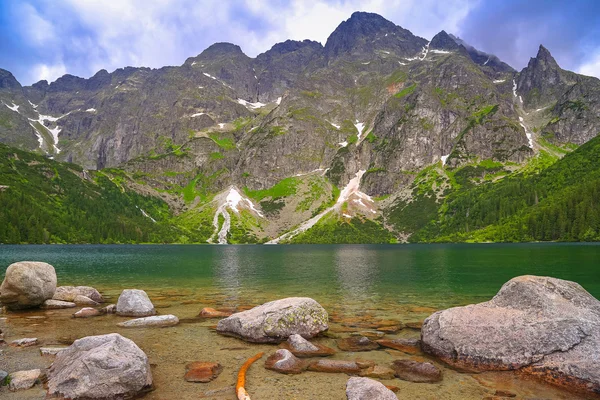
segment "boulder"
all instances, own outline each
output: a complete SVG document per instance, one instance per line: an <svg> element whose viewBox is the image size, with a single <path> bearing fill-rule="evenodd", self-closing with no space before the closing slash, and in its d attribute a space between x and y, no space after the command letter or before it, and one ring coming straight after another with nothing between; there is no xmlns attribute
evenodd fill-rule
<svg viewBox="0 0 600 400"><path fill-rule="evenodd" d="M561 386L600 393L600 303L577 283L548 277L520 276L505 283L495 297L487 302L437 312L425 320L422 330L422 347L425 352L435 355L451 365L474 371L497 370L520 370Z"/></svg>
<svg viewBox="0 0 600 400"><path fill-rule="evenodd" d="M117 309L116 311L117 315L125 316L140 317L155 315L156 313L154 306L145 291L136 289L126 289L120 294L117 304Z"/></svg>
<svg viewBox="0 0 600 400"><path fill-rule="evenodd" d="M45 301L52 298L55 292L56 288L57 279L54 267L47 263L39 262L24 261L11 264L7 269L4 280L0 286L0 302L12 310L16 310L37 307L41 305Z"/></svg>
<svg viewBox="0 0 600 400"><path fill-rule="evenodd" d="M351 377L346 384L346 395L348 400L397 400L397 396L394 393L381 383L372 379L361 377Z"/></svg>
<svg viewBox="0 0 600 400"><path fill-rule="evenodd" d="M105 301L102 296L95 288L87 286L58 286L52 299L72 302L76 302L75 299L78 296L83 296L88 298L97 303L101 303Z"/></svg>
<svg viewBox="0 0 600 400"><path fill-rule="evenodd" d="M442 375L440 370L434 365L428 362L421 362L410 360L397 360L392 363L392 368L397 378L407 381L419 383L434 383L442 380Z"/></svg>
<svg viewBox="0 0 600 400"><path fill-rule="evenodd" d="M48 371L48 397L54 396L58 398L108 400L134 397L152 386L152 379L149 362L145 353L132 341L116 333L104 335L85 337L76 341L68 348L58 353L54 362Z"/></svg>
<svg viewBox="0 0 600 400"><path fill-rule="evenodd" d="M276 343L286 340L290 335L297 334L309 339L328 329L328 314L320 304L311 298L303 298L295 297L273 301L243 312L236 313L219 321L217 328L217 333L237 337L250 342L263 343Z"/></svg>
<svg viewBox="0 0 600 400"><path fill-rule="evenodd" d="M369 351L378 349L380 347L377 343L372 341L366 337L362 336L354 336L346 338L337 340L337 345L340 350L352 352Z"/></svg>
<svg viewBox="0 0 600 400"><path fill-rule="evenodd" d="M274 353L270 356L269 356L265 362L265 368L278 372L286 374L299 374L307 368L306 363L301 360L293 355L289 350L283 349L279 349Z"/></svg>
<svg viewBox="0 0 600 400"><path fill-rule="evenodd" d="M335 350L323 345L319 344L314 344L305 339L301 335L295 334L289 336L286 342L282 343L281 347L288 350L297 357L305 358L306 357L314 357L329 356L335 354Z"/></svg>
<svg viewBox="0 0 600 400"><path fill-rule="evenodd" d="M76 304L72 302L68 302L64 301L50 299L45 301L42 303L41 308L46 309L61 309L72 308L76 307Z"/></svg>
<svg viewBox="0 0 600 400"><path fill-rule="evenodd" d="M184 379L188 382L197 382L206 383L211 381L218 377L218 375L222 372L223 368L220 363L208 362L194 362L186 365L186 373Z"/></svg>
<svg viewBox="0 0 600 400"><path fill-rule="evenodd" d="M179 319L174 315L162 315L160 316L155 316L139 318L119 323L117 325L121 327L131 328L138 327L167 327L176 325L179 323Z"/></svg>
<svg viewBox="0 0 600 400"><path fill-rule="evenodd" d="M74 318L87 318L102 315L102 312L96 309L90 307L86 307L81 309L75 313L73 315Z"/></svg>
<svg viewBox="0 0 600 400"><path fill-rule="evenodd" d="M35 370L20 371L9 374L9 390L11 391L26 390L31 388L39 381L42 374L40 369L33 369Z"/></svg>
<svg viewBox="0 0 600 400"><path fill-rule="evenodd" d="M96 306L100 304L88 297L82 295L78 295L74 298L73 302L79 305L83 305Z"/></svg>

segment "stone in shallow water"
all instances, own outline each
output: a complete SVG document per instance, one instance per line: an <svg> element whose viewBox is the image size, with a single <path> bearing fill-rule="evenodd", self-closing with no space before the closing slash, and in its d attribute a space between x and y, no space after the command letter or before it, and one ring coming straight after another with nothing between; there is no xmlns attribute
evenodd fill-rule
<svg viewBox="0 0 600 400"><path fill-rule="evenodd" d="M344 351L355 352L377 350L380 346L378 344L363 336L354 336L346 338L337 340L337 345L340 349Z"/></svg>
<svg viewBox="0 0 600 400"><path fill-rule="evenodd" d="M23 339L18 339L11 342L10 345L14 347L28 347L33 346L38 344L38 339L36 338L21 338Z"/></svg>
<svg viewBox="0 0 600 400"><path fill-rule="evenodd" d="M93 308L87 307L81 309L75 313L73 315L74 318L85 318L97 316L102 315L101 311L98 310Z"/></svg>
<svg viewBox="0 0 600 400"><path fill-rule="evenodd" d="M205 318L219 318L228 317L232 315L232 312L228 311L219 310L212 308L209 307L205 307L200 311L199 316Z"/></svg>
<svg viewBox="0 0 600 400"><path fill-rule="evenodd" d="M179 319L174 315L163 315L157 316L146 317L130 320L116 324L121 327L133 328L136 327L168 327L177 325L179 323Z"/></svg>
<svg viewBox="0 0 600 400"><path fill-rule="evenodd" d="M374 366L373 362L350 361L342 360L338 360L322 359L309 364L308 370L317 372L336 373L345 373L353 375L359 375L362 371Z"/></svg>
<svg viewBox="0 0 600 400"><path fill-rule="evenodd" d="M155 315L156 313L154 306L145 291L136 289L126 289L120 294L117 304L117 315L125 316L140 317Z"/></svg>
<svg viewBox="0 0 600 400"><path fill-rule="evenodd" d="M433 364L426 362L421 362L410 360L397 360L392 363L392 368L394 371L397 378L407 381L419 383L434 383L442 380L442 375L440 370Z"/></svg>
<svg viewBox="0 0 600 400"><path fill-rule="evenodd" d="M386 366L376 365L373 367L368 369L361 373L361 376L372 378L382 379L387 380L395 378L395 371L391 368Z"/></svg>
<svg viewBox="0 0 600 400"><path fill-rule="evenodd" d="M346 384L346 395L348 400L397 400L397 396L394 393L381 383L372 379L362 377L351 377Z"/></svg>
<svg viewBox="0 0 600 400"><path fill-rule="evenodd" d="M283 349L279 349L274 353L270 356L269 356L265 362L265 368L286 374L298 374L305 370L306 366L305 362L294 356L289 350Z"/></svg>
<svg viewBox="0 0 600 400"><path fill-rule="evenodd" d="M297 357L305 358L306 357L316 357L329 356L335 354L335 350L323 345L316 343L312 343L303 338L302 336L296 334L290 336L287 341L282 343L281 347L290 351Z"/></svg>
<svg viewBox="0 0 600 400"><path fill-rule="evenodd" d="M100 312L104 314L114 314L117 312L116 308L116 304L110 304L100 309Z"/></svg>
<svg viewBox="0 0 600 400"><path fill-rule="evenodd" d="M416 354L420 352L420 340L416 339L400 338L395 339L386 339L378 340L377 343L381 346L401 351L407 353L412 354Z"/></svg>
<svg viewBox="0 0 600 400"><path fill-rule="evenodd" d="M99 303L85 296L81 295L78 295L74 297L74 302L79 305L86 305L95 306L99 305Z"/></svg>
<svg viewBox="0 0 600 400"><path fill-rule="evenodd" d="M132 398L151 387L152 379L149 361L145 353L132 341L116 333L104 335L87 337L77 340L68 348L58 353L54 362L48 372L48 397L76 399L89 399L103 400L127 398Z"/></svg>
<svg viewBox="0 0 600 400"><path fill-rule="evenodd" d="M46 309L61 309L72 308L76 307L76 304L72 302L68 302L64 301L49 299L44 302L41 306L41 308Z"/></svg>
<svg viewBox="0 0 600 400"><path fill-rule="evenodd" d="M1 387L4 383L9 374L6 371L0 370L0 385Z"/></svg>
<svg viewBox="0 0 600 400"><path fill-rule="evenodd" d="M75 300L77 296L83 296L88 298L95 302L100 303L105 302L102 296L95 288L87 286L79 286L75 287L71 286L58 286L52 299L78 303Z"/></svg>
<svg viewBox="0 0 600 400"><path fill-rule="evenodd" d="M278 300L267 303L249 310L234 314L227 318L220 320L217 326L217 333L233 336L252 342L263 343L276 343L285 340L292 334L299 334L306 338L310 338L328 329L328 314L320 304L311 298L302 298L297 297Z"/></svg>
<svg viewBox="0 0 600 400"><path fill-rule="evenodd" d="M504 285L492 300L479 304L453 308L435 313L425 320L422 332L422 347L424 351L437 356L452 365L476 371L493 370L510 370L519 369L552 383L575 389L600 393L600 359L598 351L600 347L600 303L577 283L548 277L530 276L522 276L512 279Z"/></svg>
<svg viewBox="0 0 600 400"><path fill-rule="evenodd" d="M198 361L186 365L186 373L184 379L188 382L200 382L204 383L209 382L215 379L222 372L223 368L219 363Z"/></svg>
<svg viewBox="0 0 600 400"><path fill-rule="evenodd" d="M4 280L0 286L0 302L9 309L16 310L30 308L39 306L45 301L52 298L55 292L56 288L57 279L54 267L47 263L39 262L24 261L11 264L6 271Z"/></svg>
<svg viewBox="0 0 600 400"><path fill-rule="evenodd" d="M9 384L9 390L14 391L22 390L26 390L32 388L39 380L42 374L40 369L33 369L35 370L20 371L12 373L9 376L10 383Z"/></svg>

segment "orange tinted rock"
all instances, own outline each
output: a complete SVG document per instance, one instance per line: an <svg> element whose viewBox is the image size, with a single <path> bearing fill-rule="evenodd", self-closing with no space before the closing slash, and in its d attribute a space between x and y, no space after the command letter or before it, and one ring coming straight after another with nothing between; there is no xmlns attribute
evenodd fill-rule
<svg viewBox="0 0 600 400"><path fill-rule="evenodd" d="M209 318L223 318L232 315L232 313L228 311L223 311L208 307L204 307L200 312L199 315L200 317Z"/></svg>
<svg viewBox="0 0 600 400"><path fill-rule="evenodd" d="M392 385L385 385L386 387L387 388L393 392L396 393L400 391L400 388L396 386Z"/></svg>
<svg viewBox="0 0 600 400"><path fill-rule="evenodd" d="M354 375L360 374L362 370L370 367L369 365L358 363L355 361L335 360L325 359L321 359L309 365L308 370L317 372L336 373L344 373Z"/></svg>
<svg viewBox="0 0 600 400"><path fill-rule="evenodd" d="M395 375L395 371L387 366L375 365L375 366L367 369L362 372L361 376L372 378L387 380L389 379L393 379Z"/></svg>
<svg viewBox="0 0 600 400"><path fill-rule="evenodd" d="M411 354L416 354L420 353L420 340L414 339L399 338L397 339L384 339L376 341L378 344L384 347L390 348Z"/></svg>
<svg viewBox="0 0 600 400"><path fill-rule="evenodd" d="M397 360L392 363L392 367L395 372L395 376L402 380L420 383L434 383L442 380L442 375L440 370L434 365L428 362L421 362L410 360Z"/></svg>
<svg viewBox="0 0 600 400"><path fill-rule="evenodd" d="M223 368L219 363L208 362L204 362L198 361L186 365L186 373L184 379L188 382L200 382L204 383L209 382L213 380L222 372Z"/></svg>
<svg viewBox="0 0 600 400"><path fill-rule="evenodd" d="M354 336L349 338L339 339L337 342L338 347L344 351L358 352L359 351L369 351L379 349L380 345L363 336Z"/></svg>
<svg viewBox="0 0 600 400"><path fill-rule="evenodd" d="M406 322L405 325L408 328L412 329L421 330L423 325L423 321L417 321L413 322Z"/></svg>

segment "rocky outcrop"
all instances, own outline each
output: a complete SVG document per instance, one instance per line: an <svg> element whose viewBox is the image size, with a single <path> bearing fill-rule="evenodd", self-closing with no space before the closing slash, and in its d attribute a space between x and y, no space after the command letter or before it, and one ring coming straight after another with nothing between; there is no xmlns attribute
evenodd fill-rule
<svg viewBox="0 0 600 400"><path fill-rule="evenodd" d="M95 288L87 286L79 286L75 287L71 286L60 286L56 288L55 293L53 297L54 300L60 300L70 302L74 302L80 304L80 302L76 301L77 296L83 296L97 303L101 303L105 301L102 296ZM85 301L85 299L80 298L80 301Z"/></svg>
<svg viewBox="0 0 600 400"><path fill-rule="evenodd" d="M150 388L152 384L152 379L149 362L145 353L132 341L118 334L112 334L86 337L75 341L71 346L57 354L56 359L49 370L47 384L49 397L74 399L99 399L103 400L129 398L133 397Z"/></svg>
<svg viewBox="0 0 600 400"><path fill-rule="evenodd" d="M493 299L487 302L437 312L425 320L422 331L422 347L424 351L437 356L451 365L474 371L497 370L520 370L562 386L600 393L600 359L597 350L600 345L600 303L577 283L548 277L521 276L507 282Z"/></svg>
<svg viewBox="0 0 600 400"><path fill-rule="evenodd" d="M116 311L117 315L124 316L140 317L149 316L156 314L154 306L145 291L136 289L126 289L120 294L116 307Z"/></svg>
<svg viewBox="0 0 600 400"><path fill-rule="evenodd" d="M372 379L361 377L351 377L346 384L346 395L348 400L397 400L397 396L390 390L381 383Z"/></svg>
<svg viewBox="0 0 600 400"><path fill-rule="evenodd" d="M265 368L286 374L298 374L305 370L307 366L306 363L295 356L288 350L284 349L279 349L274 353L270 356L269 356L265 362Z"/></svg>
<svg viewBox="0 0 600 400"><path fill-rule="evenodd" d="M39 262L24 261L11 264L7 269L5 278L0 287L0 302L10 309L15 310L36 307L41 305L47 300L52 298L56 289L57 279L54 267L47 263Z"/></svg>
<svg viewBox="0 0 600 400"><path fill-rule="evenodd" d="M179 319L174 315L163 315L159 316L153 316L140 318L127 321L116 324L121 327L131 328L140 327L168 327L177 325L179 323Z"/></svg>
<svg viewBox="0 0 600 400"><path fill-rule="evenodd" d="M290 335L297 334L309 339L328 329L328 314L320 304L311 298L303 298L295 297L273 301L254 308L250 310L234 314L227 318L220 320L217 326L217 333L233 336L252 342L263 343L277 343L287 339Z"/></svg>

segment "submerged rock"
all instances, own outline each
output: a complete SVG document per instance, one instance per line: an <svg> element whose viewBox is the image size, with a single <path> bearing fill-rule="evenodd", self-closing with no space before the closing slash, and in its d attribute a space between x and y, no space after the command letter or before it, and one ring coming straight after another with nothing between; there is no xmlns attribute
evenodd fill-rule
<svg viewBox="0 0 600 400"><path fill-rule="evenodd" d="M21 338L23 339L18 339L11 342L10 345L14 347L28 347L33 346L38 344L38 339L36 338Z"/></svg>
<svg viewBox="0 0 600 400"><path fill-rule="evenodd" d="M188 382L197 382L206 383L211 381L218 377L221 372L222 372L223 368L220 363L208 362L194 362L186 365L186 373L184 379Z"/></svg>
<svg viewBox="0 0 600 400"><path fill-rule="evenodd" d="M401 351L407 353L411 354L415 354L420 352L420 340L416 339L400 338L395 339L386 339L378 340L377 343L381 346Z"/></svg>
<svg viewBox="0 0 600 400"><path fill-rule="evenodd" d="M372 341L366 337L362 336L354 336L346 338L337 340L337 345L340 349L340 350L352 352L369 351L378 349L380 347L377 343Z"/></svg>
<svg viewBox="0 0 600 400"><path fill-rule="evenodd" d="M348 400L397 400L397 396L394 393L381 383L372 379L361 377L351 377L346 384L346 395Z"/></svg>
<svg viewBox="0 0 600 400"><path fill-rule="evenodd" d="M73 301L77 304L80 305L84 305L97 306L100 304L88 297L81 295L76 295Z"/></svg>
<svg viewBox="0 0 600 400"><path fill-rule="evenodd" d="M78 303L78 304L82 304L75 301L77 296L83 296L97 303L101 303L105 301L102 296L95 288L87 286L79 286L75 287L71 286L60 286L57 287L53 297L54 300L59 300Z"/></svg>
<svg viewBox="0 0 600 400"><path fill-rule="evenodd" d="M301 335L295 334L290 336L286 342L282 343L281 347L290 351L294 355L301 358L308 357L312 357L329 356L335 354L335 350L323 345L318 344L314 344L305 339Z"/></svg>
<svg viewBox="0 0 600 400"><path fill-rule="evenodd" d="M75 341L71 346L57 354L56 359L50 368L48 374L48 397L54 396L58 398L107 400L133 397L150 388L152 384L152 379L149 362L145 353L132 341L116 333L104 335L86 337Z"/></svg>
<svg viewBox="0 0 600 400"><path fill-rule="evenodd" d="M284 349L280 349L270 356L269 356L265 362L265 368L286 374L299 374L307 368L306 363L301 360L293 355L289 350Z"/></svg>
<svg viewBox="0 0 600 400"><path fill-rule="evenodd" d="M157 316L146 317L130 320L123 322L117 324L118 326L131 328L136 327L167 327L176 325L179 323L179 319L174 315L163 315Z"/></svg>
<svg viewBox="0 0 600 400"><path fill-rule="evenodd" d="M324 308L313 299L295 297L273 301L243 312L234 314L227 318L220 320L217 326L217 333L233 336L252 342L263 343L276 343L287 339L290 335L297 334L309 339L328 329L328 315Z"/></svg>
<svg viewBox="0 0 600 400"><path fill-rule="evenodd" d="M392 363L392 368L397 378L407 381L421 383L432 383L442 381L442 376L441 371L434 365L428 362L421 362L410 360L397 360Z"/></svg>
<svg viewBox="0 0 600 400"><path fill-rule="evenodd" d="M97 316L102 315L102 312L96 309L90 307L86 307L81 309L75 313L73 315L74 318L85 318Z"/></svg>
<svg viewBox="0 0 600 400"><path fill-rule="evenodd" d="M507 282L493 299L487 302L437 312L425 320L422 332L422 346L424 351L439 357L449 364L476 371L495 370L512 370L519 369L558 385L600 393L600 303L577 283L548 277L521 276Z"/></svg>
<svg viewBox="0 0 600 400"><path fill-rule="evenodd" d="M44 302L41 306L41 308L48 309L61 309L72 308L76 307L76 303L71 302L50 299L45 301Z"/></svg>
<svg viewBox="0 0 600 400"><path fill-rule="evenodd" d="M232 315L233 313L229 311L218 310L213 308L208 307L204 307L200 312L198 316L205 318L219 318L228 317Z"/></svg>
<svg viewBox="0 0 600 400"><path fill-rule="evenodd" d="M308 370L317 372L336 373L346 373L352 375L358 375L370 368L375 367L373 362L354 361L323 359L322 359L309 364Z"/></svg>
<svg viewBox="0 0 600 400"><path fill-rule="evenodd" d="M47 300L52 298L56 289L57 279L54 267L47 263L39 262L24 261L11 264L7 269L4 280L0 286L0 302L8 308L12 310L16 310L30 308L39 306Z"/></svg>
<svg viewBox="0 0 600 400"><path fill-rule="evenodd" d="M120 294L116 307L117 315L125 316L142 317L154 315L156 314L154 306L145 291L136 289L126 289Z"/></svg>
<svg viewBox="0 0 600 400"><path fill-rule="evenodd" d="M11 391L26 390L32 388L39 380L42 374L40 369L33 369L35 370L20 371L9 374L9 390Z"/></svg>
<svg viewBox="0 0 600 400"><path fill-rule="evenodd" d="M361 376L372 378L383 379L387 380L395 378L395 371L391 368L386 366L376 365L375 366L366 370L361 373Z"/></svg>

